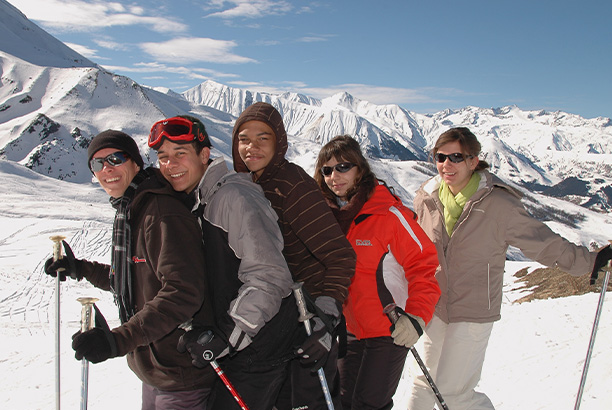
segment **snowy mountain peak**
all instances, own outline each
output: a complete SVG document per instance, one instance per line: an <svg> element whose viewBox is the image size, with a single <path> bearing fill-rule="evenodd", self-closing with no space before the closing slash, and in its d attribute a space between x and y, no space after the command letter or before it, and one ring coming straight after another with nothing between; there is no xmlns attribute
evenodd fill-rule
<svg viewBox="0 0 612 410"><path fill-rule="evenodd" d="M5 0L0 0L0 48L3 52L19 58L24 61L39 66L68 68L69 67L92 67L96 65L52 36L30 21L17 9Z"/></svg>
<svg viewBox="0 0 612 410"><path fill-rule="evenodd" d="M362 101L349 94L348 92L344 91L345 92L340 92L322 100L322 104L326 106L338 106L343 107L349 109L354 109L356 105Z"/></svg>

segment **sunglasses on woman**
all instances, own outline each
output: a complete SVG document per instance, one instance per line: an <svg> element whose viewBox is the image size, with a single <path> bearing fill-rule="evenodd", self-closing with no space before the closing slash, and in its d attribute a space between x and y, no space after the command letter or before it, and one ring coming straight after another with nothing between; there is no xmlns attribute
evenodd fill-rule
<svg viewBox="0 0 612 410"><path fill-rule="evenodd" d="M187 143L195 141L196 139L203 143L206 137L198 127L194 127L194 125L190 120L180 117L173 117L156 122L151 129L148 141L148 146L152 148L157 149L161 144L164 137L175 143Z"/></svg>
<svg viewBox="0 0 612 410"><path fill-rule="evenodd" d="M325 166L321 167L321 173L325 176L331 176L331 175L333 171L334 170L340 173L345 173L349 171L351 169L356 166L355 164L347 162L343 162L337 164L333 166Z"/></svg>
<svg viewBox="0 0 612 410"><path fill-rule="evenodd" d="M92 158L89 162L89 167L92 172L100 172L104 167L105 162L114 167L116 167L124 163L130 159L130 156L126 152L118 151L103 158Z"/></svg>
<svg viewBox="0 0 612 410"><path fill-rule="evenodd" d="M448 154L436 153L434 156L435 160L439 163L441 163L445 162L447 158L453 163L458 163L462 162L466 159L473 158L473 155L467 155L465 156L461 153L454 153Z"/></svg>

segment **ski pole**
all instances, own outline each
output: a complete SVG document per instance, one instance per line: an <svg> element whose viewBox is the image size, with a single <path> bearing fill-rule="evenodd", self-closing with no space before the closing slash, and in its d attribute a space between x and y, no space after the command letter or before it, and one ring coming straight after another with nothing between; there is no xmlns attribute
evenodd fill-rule
<svg viewBox="0 0 612 410"><path fill-rule="evenodd" d="M209 362L230 393L236 401L242 410L249 410L246 404L242 398L238 393L224 372L221 368L216 360L214 360L214 354L211 350L206 350L203 354L203 358ZM179 328L185 330L186 332L193 329L192 318L179 326ZM208 339L203 340L203 344L209 342L214 336L213 331L208 331Z"/></svg>
<svg viewBox="0 0 612 410"><path fill-rule="evenodd" d="M449 409L443 398L426 366L422 360L415 347L411 346L409 349L413 355L423 373L431 388L439 404L443 410L449 410ZM390 303L382 310L388 317L392 324L395 324L399 318L399 314L394 309L398 306L394 303Z"/></svg>
<svg viewBox="0 0 612 410"><path fill-rule="evenodd" d="M81 317L81 332L84 332L93 328L94 326L92 312L93 304L99 299L91 297L80 297L76 300L82 304ZM88 377L89 363L87 359L83 358L82 360L81 379L81 395L80 410L87 410L88 394Z"/></svg>
<svg viewBox="0 0 612 410"><path fill-rule="evenodd" d="M242 410L249 410L246 404L238 393L233 386L223 371L218 364L216 360L210 360L211 365L220 379L221 379L228 390L232 395Z"/></svg>
<svg viewBox="0 0 612 410"><path fill-rule="evenodd" d="M300 314L299 321L303 322L305 327L306 333L309 337L312 333L312 331L309 319L314 316L312 313L308 312L302 287L304 283L300 282L292 284L292 287L296 300L297 307ZM317 372L328 409L329 410L334 410L334 407L328 385L323 368L319 368Z"/></svg>
<svg viewBox="0 0 612 410"><path fill-rule="evenodd" d="M59 268L57 272L55 286L55 308L56 330L55 348L56 350L55 369L56 373L56 409L60 410L60 398L61 394L60 383L60 280L60 272L64 270L63 268ZM53 241L53 259L56 261L62 258L62 251L61 244L65 237L61 235L55 235L48 238Z"/></svg>
<svg viewBox="0 0 612 410"><path fill-rule="evenodd" d="M584 365L580 384L574 409L579 410L585 385L588 370L595 340L604 300L609 280L610 272L612 269L612 261L608 261L608 265L606 269L599 300L597 308L586 357Z"/></svg>

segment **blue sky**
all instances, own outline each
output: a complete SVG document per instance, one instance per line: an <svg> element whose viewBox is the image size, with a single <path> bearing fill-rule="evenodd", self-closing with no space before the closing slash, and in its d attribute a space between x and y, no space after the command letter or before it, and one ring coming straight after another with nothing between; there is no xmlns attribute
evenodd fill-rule
<svg viewBox="0 0 612 410"><path fill-rule="evenodd" d="M599 116L612 117L612 2L589 0L575 1L522 0L508 1L486 0L396 0L334 0L330 1L282 0L135 0L131 1L65 0L8 0L31 20L93 61L116 73L125 75L144 85L165 87L182 92L208 79L230 86L268 92L294 91L321 99L344 90L358 98L379 104L393 103L419 113L433 113L447 108L458 109L469 105L487 108L514 104L523 109L561 110L590 118Z"/></svg>

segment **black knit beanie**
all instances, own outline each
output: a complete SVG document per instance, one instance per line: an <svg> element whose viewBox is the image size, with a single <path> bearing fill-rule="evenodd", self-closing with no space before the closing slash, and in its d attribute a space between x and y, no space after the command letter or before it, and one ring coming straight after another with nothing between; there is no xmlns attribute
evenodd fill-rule
<svg viewBox="0 0 612 410"><path fill-rule="evenodd" d="M93 138L88 148L88 165L94 154L100 150L106 148L115 148L127 153L134 162L142 169L144 165L144 163L136 143L132 137L120 131L112 130L109 129L100 133Z"/></svg>

